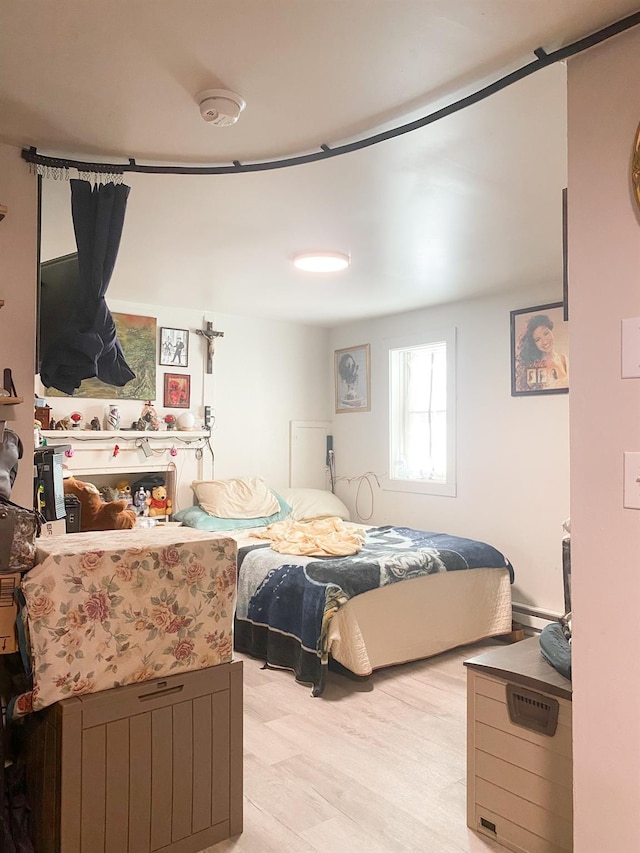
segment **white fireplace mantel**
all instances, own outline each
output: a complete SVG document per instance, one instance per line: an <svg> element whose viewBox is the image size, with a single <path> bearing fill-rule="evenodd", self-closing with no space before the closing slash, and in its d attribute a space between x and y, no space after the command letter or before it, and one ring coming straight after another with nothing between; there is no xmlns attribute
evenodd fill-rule
<svg viewBox="0 0 640 853"><path fill-rule="evenodd" d="M192 480L213 479L213 454L209 440L211 433L207 430L144 431L128 430L107 431L103 430L43 430L41 434L48 446L71 445L71 451L66 454L63 465L70 473L91 481L99 486L111 484L110 477L113 481L124 479L135 480L147 472L166 472L167 488L177 509L193 505Z"/></svg>

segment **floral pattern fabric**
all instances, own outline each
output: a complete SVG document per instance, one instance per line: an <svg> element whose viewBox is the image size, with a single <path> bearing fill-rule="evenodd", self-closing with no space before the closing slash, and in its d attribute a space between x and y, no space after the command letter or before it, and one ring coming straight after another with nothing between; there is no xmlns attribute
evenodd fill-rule
<svg viewBox="0 0 640 853"><path fill-rule="evenodd" d="M23 577L22 590L25 603L21 614L32 669L33 689L12 702L11 716L16 717L43 708L59 700L173 674L207 667L231 661L233 648L233 618L236 595L236 542L231 539L181 527L177 529L156 528L73 534L38 541L37 565Z"/></svg>

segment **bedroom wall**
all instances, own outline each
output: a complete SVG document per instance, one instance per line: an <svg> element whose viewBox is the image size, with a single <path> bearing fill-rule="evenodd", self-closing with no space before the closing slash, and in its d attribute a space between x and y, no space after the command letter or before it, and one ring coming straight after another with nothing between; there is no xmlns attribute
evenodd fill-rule
<svg viewBox="0 0 640 853"><path fill-rule="evenodd" d="M569 445L568 394L510 397L510 310L561 300L561 285L557 283L535 290L463 302L342 326L331 331L331 347L335 349L367 343L371 344L371 412L333 414L333 431L338 477L355 479L369 472L382 475L387 469L388 407L386 397L387 359L383 341L414 330L445 329L454 325L457 330L457 497L428 496L381 490L372 476L373 507L368 482L339 480L336 491L350 507L377 524L402 523L425 529L434 529L491 542L508 556L515 568L514 601L557 613L564 610L561 551L562 523L569 515Z"/></svg>
<svg viewBox="0 0 640 853"><path fill-rule="evenodd" d="M640 30L636 28L570 61L568 77L569 111L569 259L572 336L571 445L573 652L573 714L575 849L582 852L640 850L640 829L636 812L640 798L640 682L637 676L637 611L640 598L640 510L623 509L623 452L640 450L640 379L621 379L620 335L622 318L640 317L640 217L631 190L630 170L634 139L640 116L639 102L633 81L640 79Z"/></svg>
<svg viewBox="0 0 640 853"><path fill-rule="evenodd" d="M135 298L140 257L149 247L142 246L133 256L136 260L135 270L126 264L127 257L132 257L131 247L117 259L112 280L131 293L131 302L106 298L112 311L156 317L158 330L163 326L190 330L188 367L184 369L157 365L155 406L163 416L168 410L163 407L163 377L165 372L185 373L191 376L191 411L200 419L204 418L204 405L211 405L216 417L211 441L215 454L214 475L219 478L259 473L274 487L288 485L289 453L289 422L330 420L330 391L326 372L329 331L305 325L221 314L215 311L215 287L212 283L211 305L178 309L139 303ZM44 181L42 196L42 260L48 260L76 250L71 214L61 215L68 192L66 182ZM106 400L70 399L47 397L56 418L78 408L89 421L94 414L103 419ZM217 340L212 375L205 373L205 342L194 330L203 328L206 319L225 335ZM124 426L140 417L142 405L140 401L117 400ZM135 213L129 200L128 215ZM177 266L188 263L184 258Z"/></svg>
<svg viewBox="0 0 640 853"><path fill-rule="evenodd" d="M16 406L2 406L0 417L21 436L26 450L33 445L33 376L35 360L35 315L37 181L29 172L27 165L20 157L20 150L14 147L0 144L0 203L8 206L8 213L0 224L0 257L2 261L2 281L0 285L0 299L4 299L5 305L0 311L0 368L11 368L18 396L24 397L26 403ZM27 506L31 504L33 489L33 465L26 460L20 463L17 478L12 491L12 499Z"/></svg>
<svg viewBox="0 0 640 853"><path fill-rule="evenodd" d="M107 300L112 311L156 317L158 329L162 326L189 329L189 363L185 369L156 365L156 400L158 413L162 416L169 410L163 407L163 377L165 372L187 373L191 378L191 411L202 420L205 404L212 407L215 417L211 443L215 453L214 474L216 478L246 475L261 475L273 487L288 485L289 451L289 422L293 420L309 421L328 420L330 416L326 371L328 330L285 322L259 320L192 309L169 309L132 302ZM94 414L102 421L107 400L60 397L46 397L55 418L67 416L76 408L89 421ZM195 328L203 328L203 317L214 322L214 328L224 332L224 337L217 340L212 375L205 374L205 341L195 333ZM122 424L128 426L141 415L142 401L116 400L122 414ZM116 267L114 276L127 274ZM175 415L182 410L172 409Z"/></svg>

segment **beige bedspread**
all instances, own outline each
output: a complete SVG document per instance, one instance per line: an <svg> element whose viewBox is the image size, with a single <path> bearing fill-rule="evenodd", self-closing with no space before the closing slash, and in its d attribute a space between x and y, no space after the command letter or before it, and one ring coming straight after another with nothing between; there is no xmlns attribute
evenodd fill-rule
<svg viewBox="0 0 640 853"><path fill-rule="evenodd" d="M361 529L336 517L332 517L304 522L286 520L280 521L251 533L252 537L270 540L272 549L280 553L304 556L349 556L357 553L362 547L365 537Z"/></svg>

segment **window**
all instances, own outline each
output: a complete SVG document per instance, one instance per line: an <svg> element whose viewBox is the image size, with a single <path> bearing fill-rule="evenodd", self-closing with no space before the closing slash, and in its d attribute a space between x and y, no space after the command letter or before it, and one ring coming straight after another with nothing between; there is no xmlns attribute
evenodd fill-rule
<svg viewBox="0 0 640 853"><path fill-rule="evenodd" d="M430 494L455 495L455 333L451 331L441 335L431 335L422 340L413 342L404 341L401 345L392 344L389 348L389 399L390 403L389 464L385 487L392 489Z"/></svg>

